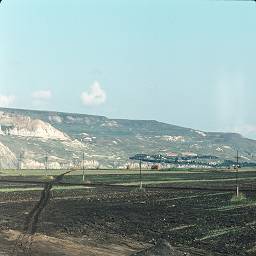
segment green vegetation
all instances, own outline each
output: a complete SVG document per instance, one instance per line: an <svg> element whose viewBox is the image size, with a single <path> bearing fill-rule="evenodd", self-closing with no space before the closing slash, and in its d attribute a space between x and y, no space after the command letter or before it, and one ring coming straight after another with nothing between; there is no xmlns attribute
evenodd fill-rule
<svg viewBox="0 0 256 256"><path fill-rule="evenodd" d="M142 171L142 180L143 186L169 186L167 185L178 187L214 188L222 190L224 186L227 189L235 191L235 172L227 170L217 170L219 171L209 170L170 169L168 170L161 170L157 171L145 170ZM139 170L85 170L85 182L81 181L83 180L82 171L78 170L79 171L73 171L65 176L64 175L63 182L75 185L81 184L111 184L116 185L139 186L140 180ZM45 176L45 170L22 170L22 177L17 170L1 170L0 179L10 181L5 183L4 182L0 183L0 188L12 190L16 188L20 191L24 188L29 189L35 189L35 185L31 184L19 184L14 181L47 182L51 180L56 176L66 171L64 170L48 170ZM256 170L248 169L239 173L239 177L238 179L241 186L250 189L256 188ZM233 202L245 200L242 197L238 199L232 199ZM72 186L67 187L66 189L72 189Z"/></svg>
<svg viewBox="0 0 256 256"><path fill-rule="evenodd" d="M142 177L143 183L153 184L166 183L183 183L187 185L190 183L194 185L207 184L211 185L213 182L219 183L224 182L227 184L234 184L235 178L235 172L227 171L200 170L178 169L172 169L170 170L162 170L158 171L144 170L142 172ZM139 170L85 170L85 178L87 182L92 183L122 184L138 183L140 178ZM47 181L64 172L66 170L48 170L46 173L45 170L22 170L22 176L18 170L1 170L0 175L0 179L23 180L43 181ZM256 170L249 169L239 173L239 178L237 179L241 182L249 182L253 183L256 178ZM73 171L64 177L64 182L81 183L82 179L82 173L81 169L76 171Z"/></svg>
<svg viewBox="0 0 256 256"><path fill-rule="evenodd" d="M0 193L2 192L6 193L11 192L16 192L33 191L41 191L42 189L42 187L0 187ZM85 186L84 188L80 186L54 186L52 190L54 191L55 190L63 191L66 190L79 190L87 188Z"/></svg>
<svg viewBox="0 0 256 256"><path fill-rule="evenodd" d="M240 192L237 196L235 193L231 199L231 202L234 203L240 203L246 201L246 197L245 194Z"/></svg>

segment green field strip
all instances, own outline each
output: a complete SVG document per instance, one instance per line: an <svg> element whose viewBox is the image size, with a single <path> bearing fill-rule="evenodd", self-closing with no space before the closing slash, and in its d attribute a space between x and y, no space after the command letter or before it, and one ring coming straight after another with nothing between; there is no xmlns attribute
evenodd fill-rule
<svg viewBox="0 0 256 256"><path fill-rule="evenodd" d="M169 180L165 180L157 181L158 180L152 181L142 181L144 185L157 184L175 183L195 183L212 182L223 182L232 181L236 181L236 179L234 178L215 179L203 179L191 180L175 178L173 178ZM134 182L118 183L115 185L138 185L140 184L139 180L138 182ZM250 177L246 178L239 178L238 181L249 180L256 180L256 177Z"/></svg>
<svg viewBox="0 0 256 256"><path fill-rule="evenodd" d="M28 187L24 188L18 187L12 187L10 188L6 187L4 188L0 188L0 193L7 193L16 192L33 191L40 191L44 189L41 187ZM89 187L83 186L85 187L77 186L54 186L56 187L52 188L52 191L57 190L59 191L64 190L78 190L89 189L93 189L93 187Z"/></svg>
<svg viewBox="0 0 256 256"><path fill-rule="evenodd" d="M45 174L50 175L58 175L63 173L64 172L69 171L67 170L48 170L46 171L42 169L43 170L0 170L0 176L44 176ZM169 169L167 170L142 170L143 175L144 174L165 174L163 173L172 174L185 174L189 173L194 174L205 174L211 171L207 170L180 170L175 169L173 170ZM138 169L134 170L116 169L112 169L114 170L85 170L85 174L88 175L99 175L118 174L122 175L122 174L126 175L131 174L138 174L139 170ZM83 170L76 170L66 175L68 176L77 175L81 175L83 174Z"/></svg>
<svg viewBox="0 0 256 256"><path fill-rule="evenodd" d="M165 199L159 199L158 202L165 201L179 200L184 199L190 199L202 197L208 197L217 196L230 194L233 192L221 192L219 193L203 194L195 195L187 196L177 197Z"/></svg>
<svg viewBox="0 0 256 256"><path fill-rule="evenodd" d="M209 231L208 235L205 236L201 238L196 239L196 241L202 241L216 238L222 236L227 235L225 234L232 233L237 231L241 231L241 227L240 226L238 227L224 228L220 229L216 229Z"/></svg>
<svg viewBox="0 0 256 256"><path fill-rule="evenodd" d="M201 238L197 239L195 240L197 241L202 241L210 239L213 239L218 237L223 236L230 233L241 232L241 230L245 229L249 226L255 226L256 222L256 221L252 221L254 222L249 222L244 225L246 226L240 227L242 226L238 226L227 228L218 229L210 230L209 233L205 236Z"/></svg>
<svg viewBox="0 0 256 256"><path fill-rule="evenodd" d="M183 225L179 226L169 229L169 231L178 231L191 228L198 226L194 224L190 224L192 225Z"/></svg>
<svg viewBox="0 0 256 256"><path fill-rule="evenodd" d="M209 209L211 212L211 210L216 211L221 211L219 212L226 211L232 211L232 210L245 208L256 207L256 201L251 201L253 202L248 202L241 204L237 205L233 205L223 206L222 207Z"/></svg>

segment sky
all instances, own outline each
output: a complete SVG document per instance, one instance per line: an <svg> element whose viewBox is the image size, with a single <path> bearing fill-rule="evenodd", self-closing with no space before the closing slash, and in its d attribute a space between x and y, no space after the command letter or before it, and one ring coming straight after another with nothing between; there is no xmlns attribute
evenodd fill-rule
<svg viewBox="0 0 256 256"><path fill-rule="evenodd" d="M256 139L256 71L256 4L252 1L225 1L203 0L199 1L141 0L37 0L3 0L0 6L0 106L7 107L73 112L106 116L110 118L151 119L200 130L209 131L238 132L249 138Z"/></svg>

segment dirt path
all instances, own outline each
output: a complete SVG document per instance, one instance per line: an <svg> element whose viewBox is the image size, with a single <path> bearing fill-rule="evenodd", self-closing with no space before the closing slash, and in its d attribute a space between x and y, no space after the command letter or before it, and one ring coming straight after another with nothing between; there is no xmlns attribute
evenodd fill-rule
<svg viewBox="0 0 256 256"><path fill-rule="evenodd" d="M147 246L131 240L128 241L118 242L118 244L112 243L107 245L95 244L91 243L89 244L84 241L80 239L68 238L69 237L62 238L58 238L44 235L40 234L33 235L32 242L29 252L30 255L45 256L85 256L83 255L92 256L127 256L142 249ZM0 252L0 256L9 256L13 255L13 248L15 247L16 239L20 236L21 232L14 230L6 230L0 232L0 241L1 247ZM25 256L24 251L18 248L16 255L21 256ZM25 245L25 239L23 239Z"/></svg>

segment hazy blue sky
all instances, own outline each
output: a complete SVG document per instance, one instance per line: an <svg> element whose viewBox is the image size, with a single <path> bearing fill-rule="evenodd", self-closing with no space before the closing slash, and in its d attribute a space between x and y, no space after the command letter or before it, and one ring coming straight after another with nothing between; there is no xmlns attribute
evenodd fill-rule
<svg viewBox="0 0 256 256"><path fill-rule="evenodd" d="M256 140L256 104L255 100L256 90L256 6L255 2L231 1L219 1L123 0L4 0L0 6L0 105L22 108L44 109L102 115L115 118L152 119L208 131L238 131Z"/></svg>

